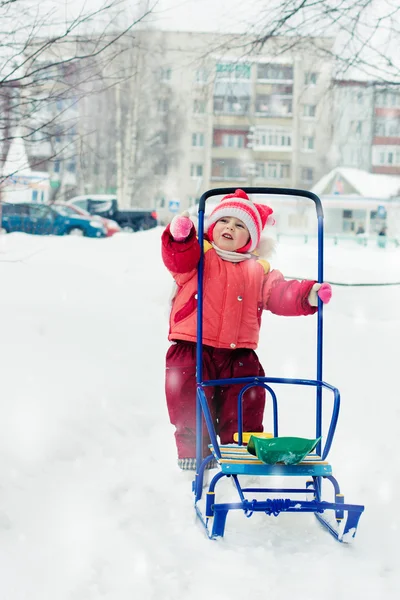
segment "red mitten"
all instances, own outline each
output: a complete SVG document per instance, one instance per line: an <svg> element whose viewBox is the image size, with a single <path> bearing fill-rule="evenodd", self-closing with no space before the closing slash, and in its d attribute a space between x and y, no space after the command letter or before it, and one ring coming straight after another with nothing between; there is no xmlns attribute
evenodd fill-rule
<svg viewBox="0 0 400 600"><path fill-rule="evenodd" d="M317 294L321 301L325 304L329 303L332 296L332 286L328 283L315 283L311 289L308 298L309 304L312 306L318 306L318 301Z"/></svg>
<svg viewBox="0 0 400 600"><path fill-rule="evenodd" d="M184 241L188 236L193 226L194 226L192 222L189 217L189 213L186 211L180 215L176 215L172 220L170 226L170 232L175 241Z"/></svg>

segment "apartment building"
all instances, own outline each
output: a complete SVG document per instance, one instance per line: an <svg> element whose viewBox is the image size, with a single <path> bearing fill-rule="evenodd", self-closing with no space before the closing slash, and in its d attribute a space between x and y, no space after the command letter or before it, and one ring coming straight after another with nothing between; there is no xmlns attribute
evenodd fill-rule
<svg viewBox="0 0 400 600"><path fill-rule="evenodd" d="M376 173L394 175L400 175L400 89L396 86L383 86L375 83L374 88L373 134L371 153L371 158L372 172Z"/></svg>
<svg viewBox="0 0 400 600"><path fill-rule="evenodd" d="M70 94L60 93L50 102L41 107L43 114L36 121L51 122L53 126L46 139L35 139L40 133L40 127L34 127L28 152L42 164L48 156L52 186L63 185L66 194L75 186L77 193L100 193L118 191L123 205L154 206L167 211L170 204L184 208L193 204L203 191L213 187L238 187L246 185L310 188L335 165L331 157L332 109L330 89L332 65L318 56L314 46L303 40L291 47L281 38L271 40L261 49L252 48L250 40L244 36L232 44L231 36L208 33L150 31L137 31L135 42L129 51L136 73L118 88L115 84L105 93L94 94L92 90L76 104ZM318 42L329 48L332 43L328 38ZM121 57L121 69L127 61L125 52ZM91 119L89 128L82 120ZM58 119L51 118L54 112L59 115ZM42 91L49 89L44 81Z"/></svg>
<svg viewBox="0 0 400 600"><path fill-rule="evenodd" d="M210 33L141 31L130 40L118 59L118 51L110 57L110 72L105 67L108 58L103 55L100 66L94 61L91 68L78 61L69 64L69 72L60 59L72 49L59 46L40 58L50 64L38 75L37 86L29 89L29 118L24 120L26 148L33 168L48 169L53 187L60 197L78 193L117 193L122 205L156 206L170 218L177 207L184 208L196 202L202 192L213 187L237 187L247 185L310 188L335 166L353 167L377 173L396 174L400 173L400 90L374 83L332 80L332 64L319 57L314 45L302 39L291 48L283 37L269 40L261 50L252 47L250 40L244 36L217 35ZM329 48L333 41L321 38L317 43Z"/></svg>
<svg viewBox="0 0 400 600"><path fill-rule="evenodd" d="M159 94L168 85L183 116L179 139L174 140L179 147L177 163L169 167L157 195L159 205L166 207L170 200L178 199L182 208L193 204L204 190L215 187L238 187L246 185L311 188L316 181L332 167L329 153L332 133L330 88L331 78L331 64L319 59L306 43L292 50L283 50L279 41L272 41L260 52L229 49L229 35L224 49L224 36L218 36L218 53L211 49L217 46L214 34L174 32L149 32L145 42L154 50L158 43L163 49L159 65L164 78L160 83ZM330 39L320 43L331 44Z"/></svg>
<svg viewBox="0 0 400 600"><path fill-rule="evenodd" d="M326 158L328 154L330 129L327 120L328 98L325 94L329 85L329 71L302 64L300 60L282 56L274 59L267 56L244 62L226 61L216 62L216 77L213 96L213 144L211 150L211 183L218 185L253 185L309 188L326 170Z"/></svg>
<svg viewBox="0 0 400 600"><path fill-rule="evenodd" d="M376 82L334 80L333 85L334 109L332 155L336 166L347 167L353 167L375 173L394 175L400 175L400 91L397 86L383 85Z"/></svg>
<svg viewBox="0 0 400 600"><path fill-rule="evenodd" d="M373 117L374 91L372 86L366 82L343 80L333 80L333 106L334 116L333 120L332 155L336 166L351 167L367 171L371 171L371 149L373 134Z"/></svg>

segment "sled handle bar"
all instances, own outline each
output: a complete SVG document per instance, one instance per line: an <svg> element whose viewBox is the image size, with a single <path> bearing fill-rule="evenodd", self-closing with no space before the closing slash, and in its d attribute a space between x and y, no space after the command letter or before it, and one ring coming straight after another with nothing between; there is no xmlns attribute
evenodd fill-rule
<svg viewBox="0 0 400 600"><path fill-rule="evenodd" d="M203 280L204 258L203 240L204 236L204 217L206 200L212 196L233 194L238 187L229 187L227 188L214 188L203 193L199 201L198 214L199 212L198 238L200 242L201 250L198 272L198 298L197 331L196 365L197 385L203 381L202 368L202 343L201 345L203 326L203 308L202 304L203 294ZM246 194L258 194L276 196L285 196L305 198L314 201L316 209L318 226L318 282L323 283L323 265L324 215L321 201L317 195L307 190L303 190L287 188L252 187L246 187L241 188ZM323 302L318 298L317 330L316 367L316 380L320 382L323 380ZM322 387L319 383L316 390L316 437L320 437L322 433ZM321 454L321 441L317 446L317 453Z"/></svg>
<svg viewBox="0 0 400 600"><path fill-rule="evenodd" d="M253 187L242 187L241 189L247 194L261 194L265 195L294 196L310 199L315 203L316 207L317 216L323 218L323 210L321 201L317 195L309 191L296 189L286 188ZM222 195L233 194L237 188L230 187L228 188L214 188L203 193L199 201L199 205L198 212L205 211L205 204L207 199L216 195Z"/></svg>

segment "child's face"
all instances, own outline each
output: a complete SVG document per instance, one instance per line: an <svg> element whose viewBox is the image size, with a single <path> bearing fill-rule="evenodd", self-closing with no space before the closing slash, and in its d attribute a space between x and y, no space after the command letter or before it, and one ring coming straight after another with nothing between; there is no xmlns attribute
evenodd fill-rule
<svg viewBox="0 0 400 600"><path fill-rule="evenodd" d="M234 217L223 217L216 222L213 231L213 242L222 250L235 251L245 246L250 238L249 232L246 226L241 220Z"/></svg>

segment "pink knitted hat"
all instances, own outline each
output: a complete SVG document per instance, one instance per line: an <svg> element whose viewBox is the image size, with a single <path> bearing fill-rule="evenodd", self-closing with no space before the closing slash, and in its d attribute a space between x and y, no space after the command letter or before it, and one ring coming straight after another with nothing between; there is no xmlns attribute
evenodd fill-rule
<svg viewBox="0 0 400 600"><path fill-rule="evenodd" d="M224 217L234 217L240 219L246 226L249 231L250 237L250 241L243 247L236 251L241 253L250 252L256 249L260 241L261 233L266 224L273 225L276 221L271 217L273 210L269 206L253 203L245 192L241 189L237 189L234 194L230 194L224 197L211 213L207 220L207 232L210 239L212 239L213 230L215 225L218 220Z"/></svg>

